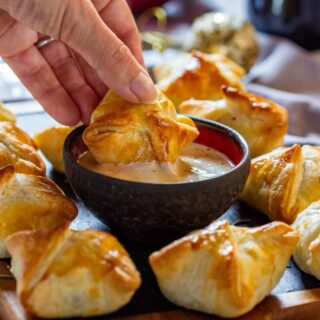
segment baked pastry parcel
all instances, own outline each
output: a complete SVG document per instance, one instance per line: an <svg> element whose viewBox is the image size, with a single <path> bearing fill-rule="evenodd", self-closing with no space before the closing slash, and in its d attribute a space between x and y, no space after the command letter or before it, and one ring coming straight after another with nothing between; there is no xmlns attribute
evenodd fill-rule
<svg viewBox="0 0 320 320"><path fill-rule="evenodd" d="M295 221L292 226L296 230L300 233L300 238L296 246L293 256L295 261L299 267L301 269L305 272L310 274L314 276L320 280L320 201L318 201L313 203L298 215Z"/></svg>
<svg viewBox="0 0 320 320"><path fill-rule="evenodd" d="M213 100L219 99L223 96L220 89L222 85L228 85L240 89L244 89L240 79L245 73L244 69L225 56L218 54L207 54L196 51L190 53L185 53L168 60L154 68L154 73L158 86L173 102L177 106L183 101L188 99Z"/></svg>
<svg viewBox="0 0 320 320"><path fill-rule="evenodd" d="M29 137L27 133L20 129L12 123L3 121L0 121L0 168L9 165L13 165L18 172L39 175L45 175L46 168L44 163L40 156L37 152L37 148L33 140Z"/></svg>
<svg viewBox="0 0 320 320"><path fill-rule="evenodd" d="M177 115L174 105L163 93L159 92L158 98L154 103L146 104L135 104L125 101L114 93L109 91L98 107L94 111L91 118L91 123L86 129L83 134L83 140L92 154L99 163L121 163L144 162L156 160L162 162L175 162L182 148L195 140L199 133L195 125L191 119L181 115Z"/></svg>
<svg viewBox="0 0 320 320"><path fill-rule="evenodd" d="M68 225L62 225L46 231L31 231L19 232L6 239L6 245L12 257L11 269L17 281L17 292L22 304L29 313L44 318L58 318L95 316L112 312L128 303L140 285L140 275L125 249L111 234L97 230L73 231L68 229Z"/></svg>
<svg viewBox="0 0 320 320"><path fill-rule="evenodd" d="M13 112L5 107L0 101L0 121L7 121L13 123L17 122L16 121L16 118Z"/></svg>
<svg viewBox="0 0 320 320"><path fill-rule="evenodd" d="M270 219L293 223L298 213L302 211L314 201L320 200L320 147L305 145L303 146L297 145L287 148L279 148L269 153L252 160L249 176L244 189L241 195L241 199L251 206L268 215Z"/></svg>
<svg viewBox="0 0 320 320"><path fill-rule="evenodd" d="M288 114L285 108L276 103L251 93L239 90L231 87L223 86L222 89L223 99L214 101L210 100L188 100L181 103L178 109L181 113L217 121L231 127L241 133L248 143L250 148L251 156L255 157L273 150L283 144L283 140L288 128Z"/></svg>
<svg viewBox="0 0 320 320"><path fill-rule="evenodd" d="M66 197L61 189L52 181L45 177L18 173L11 165L0 169L0 259L8 256L4 246L3 240L8 236L20 230L36 230L48 228L74 219L76 215L77 211L76 207L71 200Z"/></svg>
<svg viewBox="0 0 320 320"><path fill-rule="evenodd" d="M46 129L38 133L34 136L34 140L39 149L41 150L44 155L52 164L57 171L64 174L63 153L63 148L64 142L69 133L74 129L72 127L60 126L55 126Z"/></svg>
<svg viewBox="0 0 320 320"><path fill-rule="evenodd" d="M168 300L180 306L190 309L229 318L240 316L249 311L267 296L278 282L285 270L295 245L298 239L298 234L289 226L279 221L255 228L238 227L230 225L227 220L215 222L205 229L193 233L168 245L159 251L152 254L149 259L153 271L156 277L161 290Z"/></svg>

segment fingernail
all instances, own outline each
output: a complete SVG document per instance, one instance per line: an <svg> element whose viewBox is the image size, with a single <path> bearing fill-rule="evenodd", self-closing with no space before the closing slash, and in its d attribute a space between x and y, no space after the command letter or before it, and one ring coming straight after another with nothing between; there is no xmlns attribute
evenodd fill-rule
<svg viewBox="0 0 320 320"><path fill-rule="evenodd" d="M153 102L157 99L158 93L158 92L155 86L150 77L143 72L140 72L138 76L133 80L130 86L130 89L139 99L142 102L148 103L149 102Z"/></svg>

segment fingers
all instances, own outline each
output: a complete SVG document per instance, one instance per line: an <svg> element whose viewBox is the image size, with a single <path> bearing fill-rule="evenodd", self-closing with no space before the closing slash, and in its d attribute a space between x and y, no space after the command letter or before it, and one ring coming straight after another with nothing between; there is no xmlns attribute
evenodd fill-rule
<svg viewBox="0 0 320 320"><path fill-rule="evenodd" d="M84 123L89 123L91 114L95 107L99 104L100 98L85 80L66 46L61 41L54 41L54 42L44 47L40 50L43 55L52 69L57 79L63 86L66 91L79 108L81 114L81 118Z"/></svg>
<svg viewBox="0 0 320 320"><path fill-rule="evenodd" d="M18 22L7 13L7 12L0 10L0 56L5 57L18 54L20 52L25 50L31 46L38 38L37 32L36 32L19 22Z"/></svg>
<svg viewBox="0 0 320 320"><path fill-rule="evenodd" d="M92 0L93 3L97 9L101 17L106 24L117 36L124 44L128 46L131 52L140 64L144 66L144 63L142 53L140 36L134 19L126 0Z"/></svg>
<svg viewBox="0 0 320 320"><path fill-rule="evenodd" d="M58 121L66 125L76 125L80 120L80 114L76 105L65 90L60 84L49 65L41 54L38 49L33 46L21 53L5 59L5 60L10 66L24 84L50 115Z"/></svg>
<svg viewBox="0 0 320 320"><path fill-rule="evenodd" d="M81 2L83 7L79 6L64 16L65 21L62 22L61 37L65 42L82 56L97 72L99 76L108 87L127 100L138 103L156 100L157 93L156 89L152 81L142 66L138 63L129 50L102 21L91 2ZM71 25L74 20L73 14L77 15L77 20L81 19L83 23L76 25Z"/></svg>
<svg viewBox="0 0 320 320"><path fill-rule="evenodd" d="M127 100L134 102L146 102L155 100L157 96L157 91L152 81L144 69L137 61L129 49L105 24L92 3L86 0L57 0L53 1L33 0L0 0L0 8L5 8L15 18L25 23L39 32L50 35L56 39L60 39L82 56L97 73L107 87L111 89Z"/></svg>
<svg viewBox="0 0 320 320"><path fill-rule="evenodd" d="M80 55L73 51L73 56L77 61L82 71L83 76L91 87L93 89L101 100L106 93L108 89L104 83L102 81L95 70L83 59Z"/></svg>

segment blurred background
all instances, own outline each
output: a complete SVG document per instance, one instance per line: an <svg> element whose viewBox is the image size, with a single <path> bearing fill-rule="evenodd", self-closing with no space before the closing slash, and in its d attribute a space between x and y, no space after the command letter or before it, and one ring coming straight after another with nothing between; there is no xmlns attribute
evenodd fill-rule
<svg viewBox="0 0 320 320"><path fill-rule="evenodd" d="M320 52L320 0L167 0L127 0L135 16L143 41L144 54L147 65L150 71L154 65L171 56L183 51L200 50L206 52L219 52L227 55L247 70L245 82L249 90L281 103L289 109L291 117L290 133L302 137L310 142L319 138L318 118L320 120ZM43 109L34 101L29 93L20 83L8 66L0 61L0 99L4 101L8 107L18 113L39 112Z"/></svg>

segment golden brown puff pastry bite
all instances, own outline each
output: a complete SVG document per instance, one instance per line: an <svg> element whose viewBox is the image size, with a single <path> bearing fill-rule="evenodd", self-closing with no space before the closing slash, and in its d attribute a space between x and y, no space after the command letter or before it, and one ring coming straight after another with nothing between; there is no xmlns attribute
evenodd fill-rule
<svg viewBox="0 0 320 320"><path fill-rule="evenodd" d="M295 261L299 267L301 269L305 272L311 274L320 280L320 200L312 204L299 214L296 219L292 227L300 233L300 238L296 246L293 256Z"/></svg>
<svg viewBox="0 0 320 320"><path fill-rule="evenodd" d="M0 121L7 121L9 122L14 123L16 122L16 118L13 112L8 109L0 102Z"/></svg>
<svg viewBox="0 0 320 320"><path fill-rule="evenodd" d="M32 139L24 131L20 129L12 123L8 122L0 122L0 168L9 165L13 165L18 172L30 174L41 175L45 175L45 165L39 154L37 152L36 146Z"/></svg>
<svg viewBox="0 0 320 320"><path fill-rule="evenodd" d="M182 103L178 108L179 112L220 122L240 132L247 141L249 145L252 157L255 157L273 150L283 144L283 140L288 128L288 114L285 108L271 101L251 93L240 91L234 88L222 86L223 99L215 101L205 100L189 100Z"/></svg>
<svg viewBox="0 0 320 320"><path fill-rule="evenodd" d="M44 318L57 318L94 316L112 312L120 308L129 302L141 283L140 276L128 254L116 238L105 232L95 230L75 231L69 230L67 225L62 225L46 231L31 231L19 232L6 239L6 245L12 257L12 265L11 269L17 281L17 292L22 304L29 313Z"/></svg>
<svg viewBox="0 0 320 320"><path fill-rule="evenodd" d="M241 199L251 206L259 210L268 215L270 219L293 223L298 213L302 211L314 201L320 200L320 147L295 145L289 148L279 148L265 155L253 159L251 163L250 173L244 189L241 195Z"/></svg>
<svg viewBox="0 0 320 320"><path fill-rule="evenodd" d="M207 228L193 233L168 245L159 251L152 254L149 259L152 269L156 276L160 289L167 299L180 306L190 309L229 318L240 316L251 310L257 304L268 295L280 279L285 270L295 245L298 239L298 234L289 226L280 222L271 223L260 227L252 228L238 227L229 225L228 221L220 221L212 224Z"/></svg>
<svg viewBox="0 0 320 320"><path fill-rule="evenodd" d="M218 54L205 54L194 50L192 53L185 53L173 58L154 68L154 73L159 87L177 107L183 101L192 98L202 100L214 100L222 98L222 94L220 89L222 85L229 85L239 89L244 89L240 79L246 72L226 56Z"/></svg>
<svg viewBox="0 0 320 320"><path fill-rule="evenodd" d="M94 157L99 163L121 163L144 162L156 160L162 162L175 162L180 153L181 149L196 139L199 133L195 125L192 120L184 116L177 115L173 104L163 93L159 92L158 98L154 103L146 104L135 104L125 101L114 93L109 91L98 107L94 111L91 118L91 123L86 129L83 134L83 140Z"/></svg>
<svg viewBox="0 0 320 320"><path fill-rule="evenodd" d="M66 197L61 189L52 181L46 177L17 173L11 165L0 169L0 258L6 257L7 253L4 247L3 240L8 236L20 230L35 230L49 228L55 225L70 221L75 218L77 211L76 206Z"/></svg>
<svg viewBox="0 0 320 320"><path fill-rule="evenodd" d="M56 127L51 127L44 130L36 134L34 137L35 142L44 155L52 164L57 171L64 174L63 153L63 147L65 139L68 135L73 129L72 127L60 126L54 126Z"/></svg>

